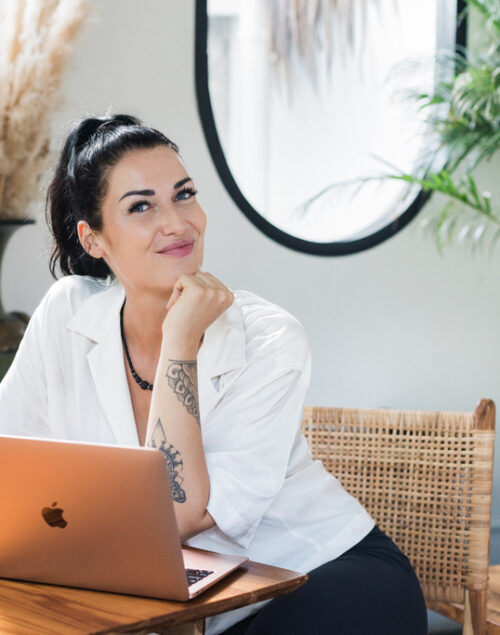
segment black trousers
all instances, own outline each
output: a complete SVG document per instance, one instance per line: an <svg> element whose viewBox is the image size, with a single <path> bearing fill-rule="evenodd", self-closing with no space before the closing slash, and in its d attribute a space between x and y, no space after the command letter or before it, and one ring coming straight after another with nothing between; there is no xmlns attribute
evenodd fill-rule
<svg viewBox="0 0 500 635"><path fill-rule="evenodd" d="M224 635L315 635L425 635L427 631L427 615L424 599L416 576L407 558L392 541L376 526L364 539L339 557L311 571L307 582L292 593L275 598L256 614L236 624L224 631Z"/></svg>

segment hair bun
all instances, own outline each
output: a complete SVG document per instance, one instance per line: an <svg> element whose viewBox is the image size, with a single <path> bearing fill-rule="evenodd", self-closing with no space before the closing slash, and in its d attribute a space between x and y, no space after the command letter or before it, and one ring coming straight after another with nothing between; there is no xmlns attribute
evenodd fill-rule
<svg viewBox="0 0 500 635"><path fill-rule="evenodd" d="M142 122L137 118L131 115L125 114L118 114L111 117L104 121L103 125L112 125L112 124L129 126L134 125L142 125Z"/></svg>
<svg viewBox="0 0 500 635"><path fill-rule="evenodd" d="M104 128L107 130L123 126L141 125L141 121L137 118L130 115L122 114L118 114L110 117L98 117L88 118L81 121L74 131L74 141L73 146L75 153L82 149L97 132Z"/></svg>

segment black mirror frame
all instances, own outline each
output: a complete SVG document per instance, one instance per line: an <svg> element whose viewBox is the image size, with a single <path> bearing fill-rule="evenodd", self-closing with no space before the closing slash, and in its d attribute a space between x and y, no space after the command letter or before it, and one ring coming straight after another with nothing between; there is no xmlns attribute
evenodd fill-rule
<svg viewBox="0 0 500 635"><path fill-rule="evenodd" d="M298 238L281 230L264 218L248 201L239 188L227 163L217 131L208 86L208 54L207 50L208 30L207 0L196 0L195 33L195 82L198 111L208 148L217 171L226 189L238 207L253 224L271 239L291 249L304 253L321 256L335 256L348 255L369 249L388 239L407 225L419 212L430 197L430 193L420 192L409 206L399 217L376 232L357 240L319 243ZM466 0L457 0L457 22L455 44L456 48L465 49L467 42Z"/></svg>

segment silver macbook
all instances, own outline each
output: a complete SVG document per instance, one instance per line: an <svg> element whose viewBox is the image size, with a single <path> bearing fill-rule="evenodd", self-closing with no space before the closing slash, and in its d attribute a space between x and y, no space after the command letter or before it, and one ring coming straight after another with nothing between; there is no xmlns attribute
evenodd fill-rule
<svg viewBox="0 0 500 635"><path fill-rule="evenodd" d="M175 516L165 460L159 450L142 447L123 447L0 435L0 506L2 517L0 524L0 577L78 587L182 601L191 599L245 562L247 558L220 554L181 546Z"/></svg>

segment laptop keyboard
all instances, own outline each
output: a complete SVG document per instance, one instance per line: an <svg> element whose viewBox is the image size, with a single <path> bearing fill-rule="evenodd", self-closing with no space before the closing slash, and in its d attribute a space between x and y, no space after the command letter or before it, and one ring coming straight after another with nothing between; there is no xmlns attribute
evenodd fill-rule
<svg viewBox="0 0 500 635"><path fill-rule="evenodd" d="M185 569L187 577L188 583L188 587L195 583L215 572L209 570L191 569Z"/></svg>

